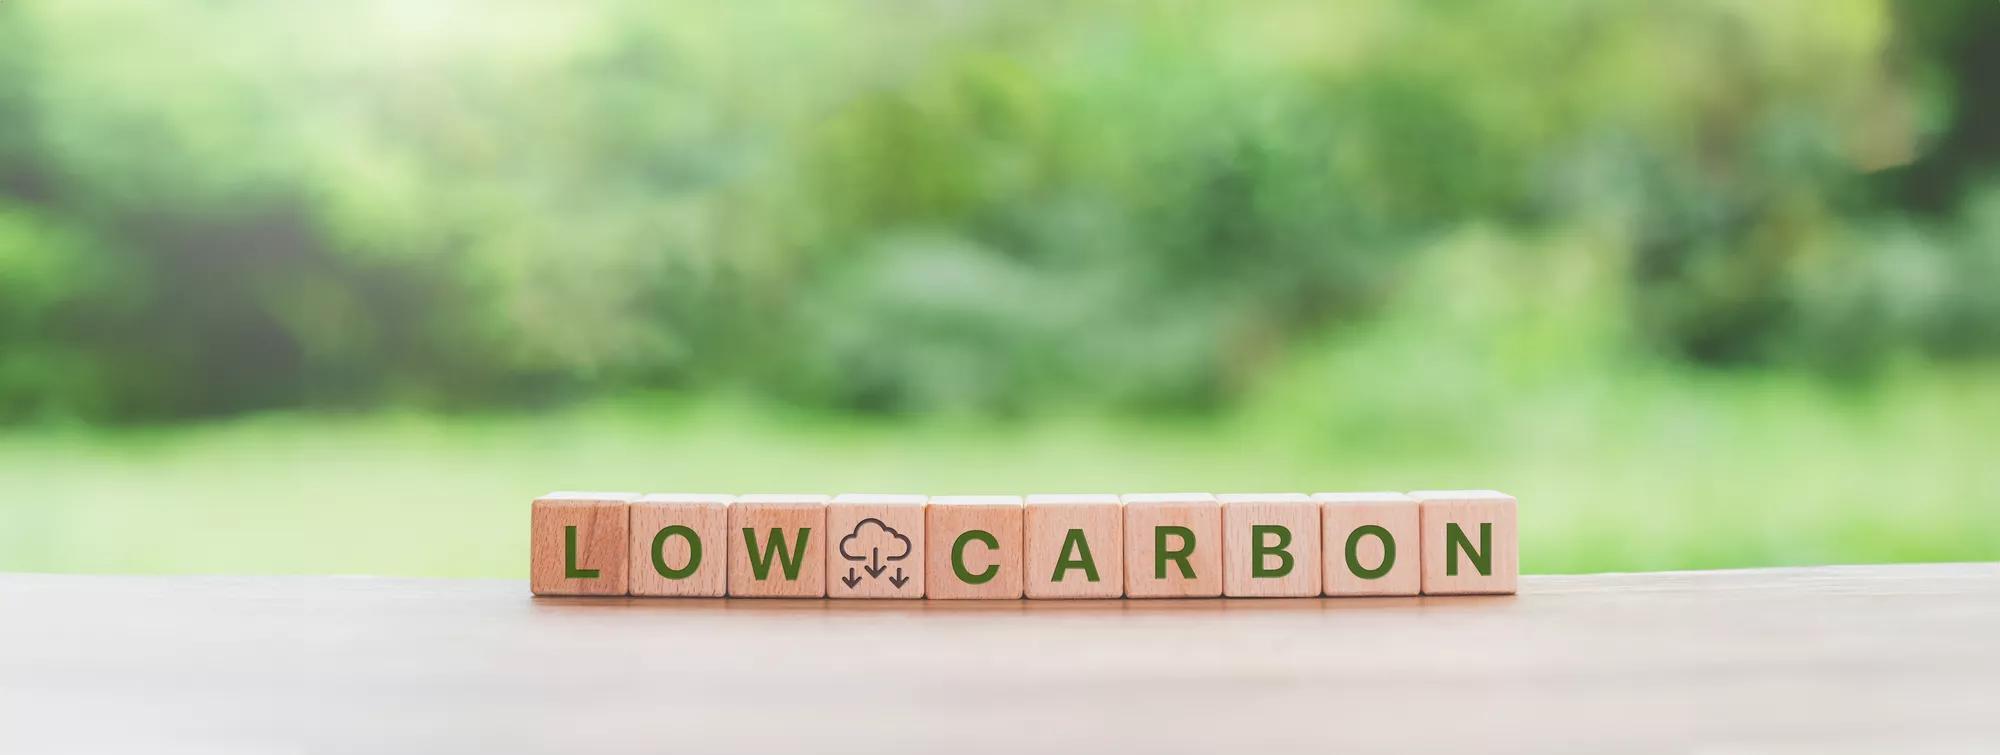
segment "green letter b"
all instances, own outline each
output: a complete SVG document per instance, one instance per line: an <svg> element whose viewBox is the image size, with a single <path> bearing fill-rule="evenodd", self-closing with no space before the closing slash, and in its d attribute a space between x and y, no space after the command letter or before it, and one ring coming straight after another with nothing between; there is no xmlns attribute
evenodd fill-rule
<svg viewBox="0 0 2000 755"><path fill-rule="evenodd" d="M1292 534L1289 528L1279 525L1251 525L1251 572L1253 578L1279 578L1288 575L1294 567L1294 557L1285 549L1291 544ZM1278 556L1279 566L1267 568L1264 564L1267 556ZM1266 545L1266 536L1276 536L1276 544Z"/></svg>

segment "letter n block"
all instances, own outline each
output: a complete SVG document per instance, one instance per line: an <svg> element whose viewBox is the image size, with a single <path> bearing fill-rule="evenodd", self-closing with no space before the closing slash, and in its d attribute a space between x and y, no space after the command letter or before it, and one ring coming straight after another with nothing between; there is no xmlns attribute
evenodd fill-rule
<svg viewBox="0 0 2000 755"><path fill-rule="evenodd" d="M1019 496L940 496L931 498L926 513L927 564L927 597L934 599L1019 599L1023 596L1022 557L1023 504Z"/></svg>
<svg viewBox="0 0 2000 755"><path fill-rule="evenodd" d="M758 495L739 496L728 508L728 561L726 573L730 597L776 597L823 598L826 593L826 511L829 498L823 495Z"/></svg>
<svg viewBox="0 0 2000 755"><path fill-rule="evenodd" d="M1124 595L1123 550L1123 510L1118 496L1107 494L1028 495L1024 510L1024 596L1030 599L1117 598Z"/></svg>
<svg viewBox="0 0 2000 755"><path fill-rule="evenodd" d="M843 494L835 497L827 510L826 586L828 598L922 598L926 588L925 495Z"/></svg>
<svg viewBox="0 0 2000 755"><path fill-rule="evenodd" d="M651 494L637 499L630 506L629 594L636 596L721 597L727 593L727 507L734 496L715 494Z"/></svg>
<svg viewBox="0 0 2000 755"><path fill-rule="evenodd" d="M1300 493L1230 494L1216 496L1222 509L1224 576L1224 594L1229 597L1318 597L1321 593L1322 577L1320 504Z"/></svg>
<svg viewBox="0 0 2000 755"><path fill-rule="evenodd" d="M1428 595L1473 594L1511 594L1517 591L1518 565L1516 499L1496 491L1420 491L1409 494L1419 502L1422 558L1422 593Z"/></svg>
<svg viewBox="0 0 2000 755"><path fill-rule="evenodd" d="M531 551L530 590L537 595L562 595L623 596L627 591L628 506L637 493L554 492L533 501L531 513Z"/></svg>
<svg viewBox="0 0 2000 755"><path fill-rule="evenodd" d="M1313 498L1322 505L1325 595L1332 596L1414 596L1420 594L1422 566L1418 502L1409 496L1394 492L1365 492L1357 493L1319 493Z"/></svg>
<svg viewBox="0 0 2000 755"><path fill-rule="evenodd" d="M1221 509L1215 497L1206 493L1166 493L1123 495L1124 508L1126 596L1132 598L1219 597L1223 592Z"/></svg>

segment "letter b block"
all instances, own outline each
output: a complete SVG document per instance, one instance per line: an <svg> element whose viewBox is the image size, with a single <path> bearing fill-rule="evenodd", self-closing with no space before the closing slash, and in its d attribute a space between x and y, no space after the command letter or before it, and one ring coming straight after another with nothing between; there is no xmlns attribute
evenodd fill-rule
<svg viewBox="0 0 2000 755"><path fill-rule="evenodd" d="M1124 507L1126 595L1131 598L1216 597L1223 595L1223 578L1221 510L1214 496L1206 493L1132 494L1123 497Z"/></svg>
<svg viewBox="0 0 2000 755"><path fill-rule="evenodd" d="M1217 496L1222 509L1225 595L1229 597L1317 597L1321 592L1321 528L1319 504L1301 493L1273 494L1228 494Z"/></svg>
<svg viewBox="0 0 2000 755"><path fill-rule="evenodd" d="M554 492L532 502L530 590L537 595L624 595L627 590L628 506L638 495L633 493Z"/></svg>
<svg viewBox="0 0 2000 755"><path fill-rule="evenodd" d="M931 498L926 513L926 563L927 597L934 599L1018 599L1022 597L1023 513L1022 499L1017 496L941 496Z"/></svg>
<svg viewBox="0 0 2000 755"><path fill-rule="evenodd" d="M1495 491L1420 491L1409 494L1419 502L1422 558L1422 593L1428 595L1471 594L1511 594L1516 592L1518 565L1516 499Z"/></svg>
<svg viewBox="0 0 2000 755"><path fill-rule="evenodd" d="M721 597L726 594L727 534L727 507L734 496L715 494L652 494L637 499L630 506L629 594L636 596Z"/></svg>
<svg viewBox="0 0 2000 755"><path fill-rule="evenodd" d="M789 597L820 598L826 595L825 549L828 536L826 529L827 495L747 495L739 497L728 507L728 551L727 580L731 597Z"/></svg>

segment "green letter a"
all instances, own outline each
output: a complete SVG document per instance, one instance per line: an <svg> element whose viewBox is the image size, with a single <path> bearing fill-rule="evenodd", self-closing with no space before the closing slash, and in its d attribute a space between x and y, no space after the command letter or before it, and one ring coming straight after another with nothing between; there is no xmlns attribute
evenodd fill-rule
<svg viewBox="0 0 2000 755"><path fill-rule="evenodd" d="M1088 582L1094 583L1100 581L1083 529L1072 528L1068 531L1058 557L1058 561L1051 578L1051 582L1061 582L1066 571L1079 568L1083 569Z"/></svg>

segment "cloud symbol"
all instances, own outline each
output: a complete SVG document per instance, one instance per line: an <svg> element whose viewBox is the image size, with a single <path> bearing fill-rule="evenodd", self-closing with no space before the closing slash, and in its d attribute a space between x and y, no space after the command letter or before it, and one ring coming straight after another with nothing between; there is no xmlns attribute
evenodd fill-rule
<svg viewBox="0 0 2000 755"><path fill-rule="evenodd" d="M847 560L858 561L867 560L869 556L865 552L858 554L850 549L857 545L855 541L871 528L878 530L887 538L892 538L900 544L900 551L896 545L878 546L870 546L870 550L879 547L882 552L882 558L891 561L902 560L910 554L911 542L909 538L888 527L881 521L872 517L861 520L856 526L853 532L841 538L838 548L840 555ZM870 541L882 542L871 535Z"/></svg>

